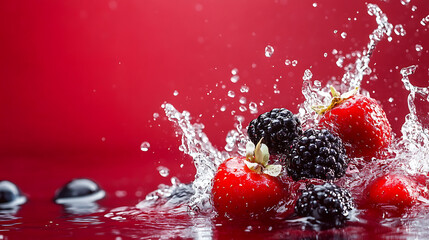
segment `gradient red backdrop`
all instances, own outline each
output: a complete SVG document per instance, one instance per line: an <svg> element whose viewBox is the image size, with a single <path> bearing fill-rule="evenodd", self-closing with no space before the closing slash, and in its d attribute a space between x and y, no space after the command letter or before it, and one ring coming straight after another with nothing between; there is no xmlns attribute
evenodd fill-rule
<svg viewBox="0 0 429 240"><path fill-rule="evenodd" d="M162 165L171 169L171 175L178 176L184 181L190 181L194 171L191 160L178 151L179 140L174 133L174 128L163 116L161 104L166 101L172 103L180 110L188 110L197 122L205 123L207 135L217 147L223 148L227 131L233 128L234 119L230 111L239 111L239 97L246 96L247 103L264 101L264 105L259 107L259 113L281 106L297 111L297 106L303 99L300 89L304 70L311 68L315 78L325 82L333 77L341 77L344 71L336 66L336 59L332 52L335 48L344 54L363 50L369 40L368 36L376 27L375 17L367 15L365 1L322 1L313 6L314 1L289 1L285 0L265 1L124 1L120 0L100 1L27 1L1 1L0 6L0 162L0 178L14 180L31 198L50 199L55 190L73 177L90 177L97 181L113 196L116 190L125 190L129 192L127 200L118 200L122 204L135 204L142 195L134 194L139 188L144 194L154 189L159 182L169 182L156 172L156 167ZM398 0L374 1L386 14L392 24L403 24L407 34L403 36L392 34L392 43L384 39L377 47L370 64L377 81L366 77L363 85L384 107L397 134L407 112L406 92L402 85L399 70L403 67L418 63L419 69L412 77L413 82L422 86L428 85L429 41L428 27L421 26L420 20L429 14L429 2L422 0L412 0L406 7ZM233 68L238 68L239 81L234 84L229 80ZM276 50L271 58L264 57L264 49L269 44ZM140 152L140 145L144 140L152 144L148 152ZM256 116L247 111L239 114L246 117L246 123ZM284 65L286 59L299 61L296 67ZM248 93L240 93L239 88L246 84L250 89ZM236 98L227 97L228 89L236 92ZM415 44L423 45L423 52L415 51ZM279 94L273 94L273 84L278 84ZM154 121L153 113L159 113L161 117ZM218 111L224 104L227 108L225 112ZM347 32L347 37L341 38L341 32Z"/></svg>

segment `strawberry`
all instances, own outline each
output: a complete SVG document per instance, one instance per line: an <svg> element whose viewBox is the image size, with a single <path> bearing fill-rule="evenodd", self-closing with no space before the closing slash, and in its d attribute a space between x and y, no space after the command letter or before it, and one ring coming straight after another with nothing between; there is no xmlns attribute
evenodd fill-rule
<svg viewBox="0 0 429 240"><path fill-rule="evenodd" d="M269 156L267 147L260 141L256 147L250 141L247 145L248 152L246 157L242 156L234 157L228 159L221 164L218 169L213 181L212 196L213 204L219 215L228 217L260 215L265 213L274 208L281 200L283 196L283 188L282 183L278 177L282 168L280 165L267 165Z"/></svg>
<svg viewBox="0 0 429 240"><path fill-rule="evenodd" d="M408 207L412 206L416 201L419 195L418 184L411 179L403 175L395 174L388 174L378 178L368 186L367 192L368 196L368 200L370 204L377 205L394 205L401 208Z"/></svg>
<svg viewBox="0 0 429 240"><path fill-rule="evenodd" d="M391 127L385 113L379 104L373 99L369 97L361 95L357 93L357 88L350 92L341 95L331 86L331 92L333 97L332 102L328 107L317 107L313 108L320 114L323 114L321 118L320 123L323 127L327 128L339 135L343 141L348 155L352 157L375 157L379 151L390 145L392 138Z"/></svg>

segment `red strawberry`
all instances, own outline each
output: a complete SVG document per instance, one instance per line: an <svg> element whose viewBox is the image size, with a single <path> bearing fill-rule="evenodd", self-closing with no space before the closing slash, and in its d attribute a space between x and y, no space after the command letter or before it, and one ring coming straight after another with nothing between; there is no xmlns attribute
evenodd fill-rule
<svg viewBox="0 0 429 240"><path fill-rule="evenodd" d="M381 107L374 99L358 94L356 88L354 91L341 95L333 88L331 88L333 99L331 105L325 108L319 108L315 110L323 115L320 122L322 126L327 128L338 134L343 141L347 152L352 157L375 157L376 153L390 145L392 137L391 132L391 127L385 113Z"/></svg>
<svg viewBox="0 0 429 240"><path fill-rule="evenodd" d="M258 215L269 211L279 203L284 195L283 192L282 182L274 175L279 175L282 167L278 165L268 165L266 155L259 153L260 149L260 142L256 147L255 154L255 158L248 154L247 157L234 157L228 159L220 165L214 178L212 191L213 199L213 204L215 208L220 215L228 216L232 217L237 216L249 216L254 214ZM254 147L253 143L249 143Z"/></svg>
<svg viewBox="0 0 429 240"><path fill-rule="evenodd" d="M378 178L371 184L369 186L367 190L368 194L368 200L370 204L383 205L394 205L400 207L408 207L413 205L416 201L419 194L418 185L416 182L405 176L396 174L389 174Z"/></svg>

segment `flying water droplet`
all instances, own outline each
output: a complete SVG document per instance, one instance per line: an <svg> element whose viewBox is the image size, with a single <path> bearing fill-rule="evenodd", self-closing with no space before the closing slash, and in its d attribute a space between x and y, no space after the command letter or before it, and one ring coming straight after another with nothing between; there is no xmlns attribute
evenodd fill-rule
<svg viewBox="0 0 429 240"><path fill-rule="evenodd" d="M288 66L291 64L291 61L288 59L285 60L285 65Z"/></svg>
<svg viewBox="0 0 429 240"><path fill-rule="evenodd" d="M422 45L416 44L415 48L417 52L419 52L423 50L423 49Z"/></svg>
<svg viewBox="0 0 429 240"><path fill-rule="evenodd" d="M141 151L146 152L148 151L150 147L150 143L145 141L145 142L142 143L140 147Z"/></svg>
<svg viewBox="0 0 429 240"><path fill-rule="evenodd" d="M221 106L220 111L223 112L226 110L226 106L222 105L224 106Z"/></svg>
<svg viewBox="0 0 429 240"><path fill-rule="evenodd" d="M176 89L173 94L174 96L178 96L179 94L179 93Z"/></svg>
<svg viewBox="0 0 429 240"><path fill-rule="evenodd" d="M313 7L317 7L318 4L315 2L314 4L313 2Z"/></svg>
<svg viewBox="0 0 429 240"><path fill-rule="evenodd" d="M167 177L169 174L169 169L163 166L159 166L158 165L157 170L162 177Z"/></svg>
<svg viewBox="0 0 429 240"><path fill-rule="evenodd" d="M241 112L245 112L247 110L246 106L241 105L239 108L239 109Z"/></svg>
<svg viewBox="0 0 429 240"><path fill-rule="evenodd" d="M427 17L422 18L421 22L420 20L421 25L426 26L429 22L429 15L425 16Z"/></svg>
<svg viewBox="0 0 429 240"><path fill-rule="evenodd" d="M254 102L250 102L249 105L249 109L251 114L255 114L258 113L257 104Z"/></svg>
<svg viewBox="0 0 429 240"><path fill-rule="evenodd" d="M239 69L235 68L231 70L232 75L237 75L238 74L238 70Z"/></svg>
<svg viewBox="0 0 429 240"><path fill-rule="evenodd" d="M393 99L395 98L391 97L387 100L391 103L395 100Z"/></svg>
<svg viewBox="0 0 429 240"><path fill-rule="evenodd" d="M239 101L241 104L245 104L247 100L245 97L241 97L239 100Z"/></svg>
<svg viewBox="0 0 429 240"><path fill-rule="evenodd" d="M273 85L274 91L275 94L279 94L280 93L280 89L279 91L278 88L277 84L275 84Z"/></svg>
<svg viewBox="0 0 429 240"><path fill-rule="evenodd" d="M249 87L245 85L243 85L242 87L241 85L240 92L245 93L249 92Z"/></svg>
<svg viewBox="0 0 429 240"><path fill-rule="evenodd" d="M228 96L232 98L236 97L235 96L235 92L231 90L229 91L228 92Z"/></svg>
<svg viewBox="0 0 429 240"><path fill-rule="evenodd" d="M238 75L233 75L230 79L232 83L234 83L238 82L239 78L240 79Z"/></svg>
<svg viewBox="0 0 429 240"><path fill-rule="evenodd" d="M296 66L298 63L298 61L297 60L293 60L292 62L292 66Z"/></svg>
<svg viewBox="0 0 429 240"><path fill-rule="evenodd" d="M159 117L159 113L155 113L157 112L153 113L153 119L155 120Z"/></svg>
<svg viewBox="0 0 429 240"><path fill-rule="evenodd" d="M401 4L404 5L404 6L409 4L410 2L410 0L401 0Z"/></svg>
<svg viewBox="0 0 429 240"><path fill-rule="evenodd" d="M347 33L346 32L343 32L342 31L341 36L344 40L347 36Z"/></svg>
<svg viewBox="0 0 429 240"><path fill-rule="evenodd" d="M394 31L396 35L401 36L405 36L406 34L406 32L404 28L403 29L403 25L399 24L398 24L394 27Z"/></svg>
<svg viewBox="0 0 429 240"><path fill-rule="evenodd" d="M270 57L272 56L274 52L274 48L270 45L267 45L265 48L265 55L266 57Z"/></svg>

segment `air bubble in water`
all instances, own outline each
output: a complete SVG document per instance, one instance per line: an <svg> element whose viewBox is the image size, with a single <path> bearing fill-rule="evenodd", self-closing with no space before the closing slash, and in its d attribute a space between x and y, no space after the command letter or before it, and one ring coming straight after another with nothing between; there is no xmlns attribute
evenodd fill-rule
<svg viewBox="0 0 429 240"><path fill-rule="evenodd" d="M346 32L343 32L342 31L341 36L344 40L347 36L347 33Z"/></svg>
<svg viewBox="0 0 429 240"><path fill-rule="evenodd" d="M285 65L288 66L291 64L291 61L288 59L285 60Z"/></svg>
<svg viewBox="0 0 429 240"><path fill-rule="evenodd" d="M179 94L179 93L176 89L173 94L174 96L178 96Z"/></svg>
<svg viewBox="0 0 429 240"><path fill-rule="evenodd" d="M163 166L159 166L158 165L157 170L162 177L167 177L169 174L169 169Z"/></svg>
<svg viewBox="0 0 429 240"><path fill-rule="evenodd" d="M255 114L258 113L257 106L258 105L254 102L250 102L249 105L249 109L251 114Z"/></svg>
<svg viewBox="0 0 429 240"><path fill-rule="evenodd" d="M243 85L242 87L241 85L240 92L245 93L249 92L249 87L245 85Z"/></svg>
<svg viewBox="0 0 429 240"><path fill-rule="evenodd" d="M404 5L408 5L410 2L410 0L401 0L401 4Z"/></svg>
<svg viewBox="0 0 429 240"><path fill-rule="evenodd" d="M395 26L394 29L395 34L399 36L405 36L406 34L406 32L404 28L403 29L403 25L399 24Z"/></svg>
<svg viewBox="0 0 429 240"><path fill-rule="evenodd" d="M292 66L296 66L298 63L298 61L297 60L293 60L292 62Z"/></svg>
<svg viewBox="0 0 429 240"><path fill-rule="evenodd" d="M150 147L150 143L145 141L145 142L142 143L140 147L141 151L145 151L144 152L148 151Z"/></svg>
<svg viewBox="0 0 429 240"><path fill-rule="evenodd" d="M421 45L417 44L416 44L415 48L417 52L419 52L423 50L423 47Z"/></svg>
<svg viewBox="0 0 429 240"><path fill-rule="evenodd" d="M231 90L229 91L228 92L228 96L232 98L236 97L235 96L235 92Z"/></svg>
<svg viewBox="0 0 429 240"><path fill-rule="evenodd" d="M234 83L238 82L239 78L239 76L237 75L233 75L230 79L232 83Z"/></svg>
<svg viewBox="0 0 429 240"><path fill-rule="evenodd" d="M274 52L274 48L270 45L267 45L265 48L265 55L266 57L270 57L272 56Z"/></svg>

